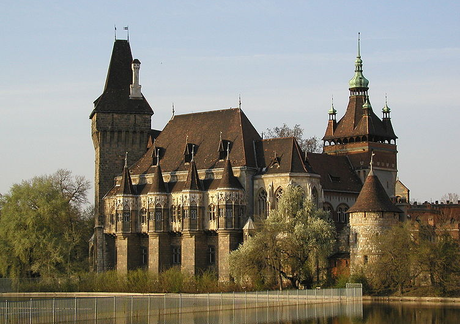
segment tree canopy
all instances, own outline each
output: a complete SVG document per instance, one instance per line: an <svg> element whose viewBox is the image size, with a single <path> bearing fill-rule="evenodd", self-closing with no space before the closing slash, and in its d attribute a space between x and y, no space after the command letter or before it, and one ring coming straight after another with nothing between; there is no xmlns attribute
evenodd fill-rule
<svg viewBox="0 0 460 324"><path fill-rule="evenodd" d="M91 235L92 226L91 213L84 210L87 192L90 186L89 182L80 176L72 176L71 172L66 170L59 170L51 175L39 176L12 186L9 192L1 197L0 204L0 275L6 277L22 277L55 276L63 273L67 274L82 269L86 263L88 252L87 243Z"/></svg>
<svg viewBox="0 0 460 324"><path fill-rule="evenodd" d="M283 283L281 279L288 280L294 288L303 285L308 287L312 285L319 263L325 263L326 257L330 254L335 243L335 228L327 213L319 209L309 200L305 198L303 190L299 187L290 186L282 195L275 210L271 211L267 219L263 221L259 231L230 255L230 266L232 277L241 282L248 280L253 283L266 282L273 278L274 273L279 279L279 284Z"/></svg>
<svg viewBox="0 0 460 324"><path fill-rule="evenodd" d="M323 146L320 140L315 136L303 139L303 134L304 130L300 127L299 123L293 126L295 127L291 128L285 123L281 127L267 128L264 134L264 138L276 138L291 137L295 137L299 145L304 152L321 153Z"/></svg>

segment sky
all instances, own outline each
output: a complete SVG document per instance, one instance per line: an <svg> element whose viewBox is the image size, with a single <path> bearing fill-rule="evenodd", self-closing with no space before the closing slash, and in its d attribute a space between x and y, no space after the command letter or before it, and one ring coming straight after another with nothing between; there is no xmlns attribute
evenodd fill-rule
<svg viewBox="0 0 460 324"><path fill-rule="evenodd" d="M7 193L12 185L39 175L50 174L59 169L67 169L94 182L94 151L91 139L89 115L93 108L93 101L102 93L117 26L117 38L126 40L127 34L122 28L128 25L132 55L141 61L140 80L143 93L154 110L151 128L162 129L170 118L173 102L177 114L236 107L240 95L243 110L259 132L278 126L300 124L306 137L324 135L332 100L340 118L345 111L348 100L348 82L353 76L357 45L357 33L361 32L361 52L365 77L369 80L370 102L379 117L387 95L393 126L397 135L399 179L411 190L411 199L421 202L438 200L446 193L460 193L459 150L460 129L458 122L460 103L460 1L330 1L270 0L120 1L116 0L42 1L3 0L0 15L2 42L0 53L0 168L1 172L0 193Z"/></svg>

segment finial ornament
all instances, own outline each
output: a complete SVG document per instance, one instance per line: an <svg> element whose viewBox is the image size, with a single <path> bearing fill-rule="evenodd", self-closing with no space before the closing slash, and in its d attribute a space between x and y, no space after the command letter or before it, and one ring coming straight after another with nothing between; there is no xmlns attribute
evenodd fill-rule
<svg viewBox="0 0 460 324"><path fill-rule="evenodd" d="M128 166L128 152L125 152L125 160L124 167L127 168Z"/></svg>
<svg viewBox="0 0 460 324"><path fill-rule="evenodd" d="M157 152L157 156L156 163L157 167L159 166L160 162L160 150L158 147Z"/></svg>
<svg viewBox="0 0 460 324"><path fill-rule="evenodd" d="M228 142L227 145L227 160L229 160L230 148L230 142Z"/></svg>
<svg viewBox="0 0 460 324"><path fill-rule="evenodd" d="M370 165L370 169L372 173L373 171L373 159L375 155L374 151L372 151L371 156Z"/></svg>
<svg viewBox="0 0 460 324"><path fill-rule="evenodd" d="M192 145L191 160L191 162L194 162L194 155L195 145Z"/></svg>
<svg viewBox="0 0 460 324"><path fill-rule="evenodd" d="M241 99L241 95L239 95L239 97L238 108L241 109L242 102Z"/></svg>
<svg viewBox="0 0 460 324"><path fill-rule="evenodd" d="M175 115L175 106L173 102L172 104L172 117L176 116Z"/></svg>
<svg viewBox="0 0 460 324"><path fill-rule="evenodd" d="M360 32L358 32L358 48L357 57L358 57L362 56L360 54Z"/></svg>

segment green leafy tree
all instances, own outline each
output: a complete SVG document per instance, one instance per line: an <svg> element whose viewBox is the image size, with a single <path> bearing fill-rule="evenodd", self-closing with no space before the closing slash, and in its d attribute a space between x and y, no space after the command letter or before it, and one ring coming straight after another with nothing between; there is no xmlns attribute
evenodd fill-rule
<svg viewBox="0 0 460 324"><path fill-rule="evenodd" d="M404 224L397 224L390 230L374 238L375 243L379 252L378 258L368 266L368 277L373 289L377 291L397 291L401 295L404 289L410 286L413 279L419 275L419 271L416 266L416 247L409 223Z"/></svg>
<svg viewBox="0 0 460 324"><path fill-rule="evenodd" d="M34 277L39 276L50 277L65 273L67 274L84 268L87 257L87 242L90 237L92 227L91 212L83 210L86 199L86 194L90 186L88 181L79 176L73 177L70 171L59 170L52 175L41 176L12 186L8 194L3 195L0 204L0 275L11 277Z"/></svg>
<svg viewBox="0 0 460 324"><path fill-rule="evenodd" d="M271 211L267 219L263 221L261 228L257 233L230 255L230 264L232 276L241 282L247 279L253 282L267 282L270 278L270 273L278 276L280 285L283 279L288 280L294 288L303 285L311 287L319 264L326 264L326 257L330 254L335 243L335 228L327 213L317 209L311 201L304 198L304 191L299 187L289 186L281 197L275 210Z"/></svg>
<svg viewBox="0 0 460 324"><path fill-rule="evenodd" d="M460 251L458 242L453 239L448 233L442 233L439 235L429 234L430 230L423 227L420 237L417 253L417 261L422 272L428 275L429 281L434 288L439 289L439 292L444 295L450 291L454 291L460 288L459 279L460 281ZM435 232L432 228L430 232Z"/></svg>
<svg viewBox="0 0 460 324"><path fill-rule="evenodd" d="M284 123L282 127L267 128L264 134L264 138L274 138L295 137L299 145L304 152L321 153L323 146L320 140L315 136L308 138L303 139L303 134L304 130L300 126L299 124L294 125L294 127L290 127Z"/></svg>

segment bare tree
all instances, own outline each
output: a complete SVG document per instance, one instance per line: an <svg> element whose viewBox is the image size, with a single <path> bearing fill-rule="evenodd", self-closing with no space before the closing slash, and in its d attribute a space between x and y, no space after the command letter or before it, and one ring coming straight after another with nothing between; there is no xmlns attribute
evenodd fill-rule
<svg viewBox="0 0 460 324"><path fill-rule="evenodd" d="M323 146L320 139L315 136L303 139L303 134L304 130L297 124L292 128L288 126L285 122L282 127L267 128L264 134L264 138L274 138L295 137L298 143L302 150L306 152L319 153L322 151Z"/></svg>
<svg viewBox="0 0 460 324"><path fill-rule="evenodd" d="M441 198L441 202L444 203L450 202L454 203L458 203L459 199L459 195L456 193L446 193L448 194L444 194Z"/></svg>

